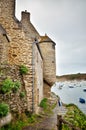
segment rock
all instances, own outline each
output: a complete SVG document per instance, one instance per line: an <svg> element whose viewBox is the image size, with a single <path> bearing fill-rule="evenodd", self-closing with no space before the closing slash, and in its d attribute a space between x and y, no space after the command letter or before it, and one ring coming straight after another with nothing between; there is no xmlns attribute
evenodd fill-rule
<svg viewBox="0 0 86 130"><path fill-rule="evenodd" d="M12 116L10 112L8 115L2 118L0 118L0 128L5 125L10 123L12 119Z"/></svg>

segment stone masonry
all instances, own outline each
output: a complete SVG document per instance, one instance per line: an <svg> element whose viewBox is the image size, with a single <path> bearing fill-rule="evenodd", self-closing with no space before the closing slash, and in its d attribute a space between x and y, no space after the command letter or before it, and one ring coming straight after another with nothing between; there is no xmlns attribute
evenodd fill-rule
<svg viewBox="0 0 86 130"><path fill-rule="evenodd" d="M26 109L33 112L38 112L39 108L38 106L42 99L43 99L44 95L46 96L50 91L50 87L52 86L55 81L55 43L47 36L42 37L37 31L30 21L30 13L29 13L26 11L21 13L22 15L21 21L17 21L19 20L15 17L15 10L16 0L0 0L0 65L8 65L13 74L9 73L6 75L9 77L13 80L16 80L16 73L19 78L19 82L20 80L22 84L22 88L25 89L26 95L25 100L25 105L22 99L22 102L18 95L18 99L13 95L14 99L10 100L8 102L6 97L6 102L10 103L8 104L13 104L12 107L10 106L11 110L15 109L18 105L16 104L21 104L21 107L18 109L20 113L23 108L23 111ZM22 76L22 78L19 74L19 73L18 69L14 69L16 70L15 72L13 68L20 67L18 66L23 65L27 66L28 70L29 70L27 74ZM3 76L0 76L1 81L0 82L3 80ZM0 95L0 98L3 99L3 95ZM24 108L22 107L23 105L25 106ZM1 103L3 101L1 100L0 100ZM46 94L44 93L46 90ZM11 93L11 97L12 99L12 95ZM23 89L19 90L22 91L22 90ZM11 67L14 66L16 67ZM14 105L14 109L13 107Z"/></svg>

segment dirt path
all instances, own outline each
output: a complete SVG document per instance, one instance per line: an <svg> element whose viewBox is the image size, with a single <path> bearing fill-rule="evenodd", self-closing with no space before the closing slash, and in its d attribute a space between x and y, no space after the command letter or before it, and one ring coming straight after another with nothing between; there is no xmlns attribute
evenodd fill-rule
<svg viewBox="0 0 86 130"><path fill-rule="evenodd" d="M34 126L28 126L22 129L25 130L57 130L57 125L56 127L57 123L57 114L59 114L64 115L66 112L67 111L65 107L64 106L58 107L58 105L54 108L53 112L54 113L50 116L45 117L40 123L38 123Z"/></svg>

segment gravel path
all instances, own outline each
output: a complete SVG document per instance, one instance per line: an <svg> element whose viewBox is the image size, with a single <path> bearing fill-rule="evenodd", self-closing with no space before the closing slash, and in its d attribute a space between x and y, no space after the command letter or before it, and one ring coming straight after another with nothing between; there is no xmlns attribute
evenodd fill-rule
<svg viewBox="0 0 86 130"><path fill-rule="evenodd" d="M57 114L59 114L64 115L67 111L65 107L63 106L58 107L58 105L54 108L53 112L54 113L50 116L45 117L40 123L35 124L35 126L28 126L22 129L25 130L57 130L57 125L56 127L57 123Z"/></svg>

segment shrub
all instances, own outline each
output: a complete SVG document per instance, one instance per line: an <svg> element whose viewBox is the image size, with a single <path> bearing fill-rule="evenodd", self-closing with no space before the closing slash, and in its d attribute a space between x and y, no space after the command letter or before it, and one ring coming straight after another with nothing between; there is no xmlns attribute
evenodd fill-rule
<svg viewBox="0 0 86 130"><path fill-rule="evenodd" d="M25 65L21 65L19 71L20 69L20 74L27 74L28 73L28 69Z"/></svg>
<svg viewBox="0 0 86 130"><path fill-rule="evenodd" d="M9 107L8 104L2 103L0 103L0 117L3 117L7 115L9 111Z"/></svg>
<svg viewBox="0 0 86 130"><path fill-rule="evenodd" d="M24 98L25 96L25 92L21 92L20 95L21 98Z"/></svg>
<svg viewBox="0 0 86 130"><path fill-rule="evenodd" d="M15 83L14 81L13 92L17 92L20 87L21 87L21 83L18 81L16 81Z"/></svg>
<svg viewBox="0 0 86 130"><path fill-rule="evenodd" d="M40 107L44 108L45 109L46 109L48 105L47 104L47 98L44 98L40 103Z"/></svg>
<svg viewBox="0 0 86 130"><path fill-rule="evenodd" d="M5 79L3 83L2 84L1 90L3 93L10 92L12 89L14 84L12 80L10 79Z"/></svg>

